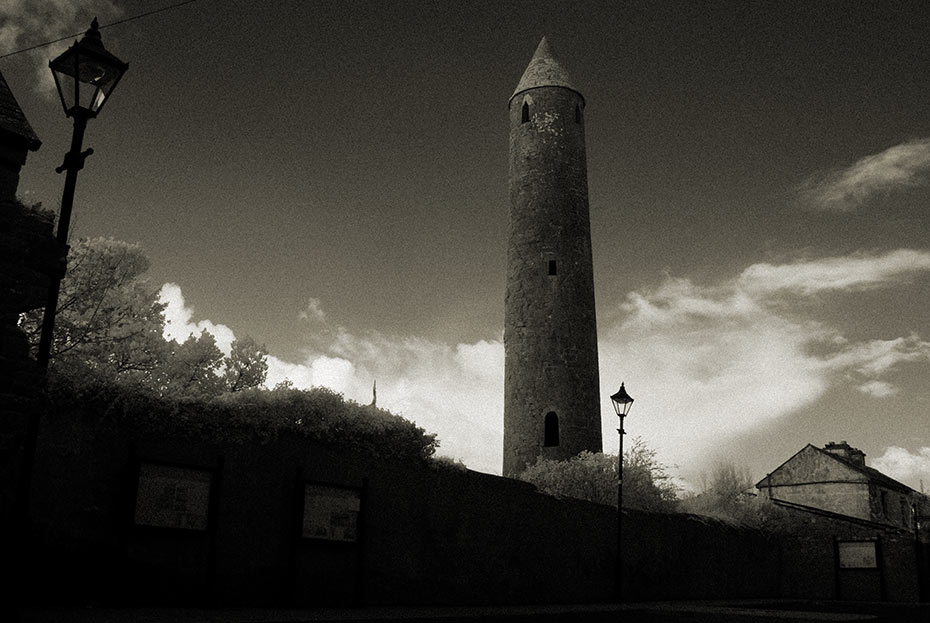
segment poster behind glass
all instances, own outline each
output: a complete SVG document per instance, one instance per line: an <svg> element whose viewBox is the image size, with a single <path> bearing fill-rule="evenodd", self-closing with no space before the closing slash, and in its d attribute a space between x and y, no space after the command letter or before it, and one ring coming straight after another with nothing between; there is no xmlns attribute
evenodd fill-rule
<svg viewBox="0 0 930 623"><path fill-rule="evenodd" d="M193 530L207 530L211 472L202 470L146 463L142 463L140 467L135 512L135 521L136 525Z"/></svg>
<svg viewBox="0 0 930 623"><path fill-rule="evenodd" d="M315 484L305 484L303 524L302 535L307 538L312 538L348 542L354 542L357 538L358 518L360 507L360 492L356 489L346 488Z"/></svg>

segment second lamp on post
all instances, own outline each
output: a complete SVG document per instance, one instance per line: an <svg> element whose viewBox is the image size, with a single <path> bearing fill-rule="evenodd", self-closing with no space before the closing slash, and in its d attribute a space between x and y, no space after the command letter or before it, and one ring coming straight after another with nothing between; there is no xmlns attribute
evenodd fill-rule
<svg viewBox="0 0 930 623"><path fill-rule="evenodd" d="M634 400L627 392L622 382L620 389L610 397L621 425L618 430L619 438L618 467L618 484L617 537L617 550L615 579L616 583L616 593L618 601L622 601L622 566L621 561L622 511L623 498L622 494L623 476L623 438L625 434L624 425L624 419L629 412Z"/></svg>

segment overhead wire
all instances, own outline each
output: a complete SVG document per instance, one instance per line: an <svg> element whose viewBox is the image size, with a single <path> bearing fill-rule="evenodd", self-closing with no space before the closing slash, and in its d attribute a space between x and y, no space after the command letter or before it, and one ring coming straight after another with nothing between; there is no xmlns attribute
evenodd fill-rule
<svg viewBox="0 0 930 623"><path fill-rule="evenodd" d="M119 20L108 24L99 26L97 30L100 30L128 22L162 12L178 8L198 1L200 0L184 0L184 1ZM77 33L42 43L4 54L0 56L0 60L15 55L33 50L73 38L81 36L83 32Z"/></svg>

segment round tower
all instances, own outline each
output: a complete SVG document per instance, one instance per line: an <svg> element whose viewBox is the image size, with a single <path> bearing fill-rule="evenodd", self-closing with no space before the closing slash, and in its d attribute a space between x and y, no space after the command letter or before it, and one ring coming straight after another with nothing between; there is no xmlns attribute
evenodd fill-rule
<svg viewBox="0 0 930 623"><path fill-rule="evenodd" d="M503 475L513 478L539 457L564 460L584 450L600 453L602 446L600 415L596 324L584 137L584 97L573 85L566 72L553 57L544 37L509 101L510 139L510 214L504 342L505 348L505 389Z"/></svg>

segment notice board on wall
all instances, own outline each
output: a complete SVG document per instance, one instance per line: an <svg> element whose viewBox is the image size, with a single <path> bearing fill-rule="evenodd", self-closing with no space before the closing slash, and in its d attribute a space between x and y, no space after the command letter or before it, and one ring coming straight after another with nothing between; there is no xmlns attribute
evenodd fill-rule
<svg viewBox="0 0 930 623"><path fill-rule="evenodd" d="M206 530L208 525L209 498L212 475L211 471L149 463L140 463L135 512L135 521L136 525L193 530Z"/></svg>
<svg viewBox="0 0 930 623"><path fill-rule="evenodd" d="M837 541L839 567L847 569L874 569L878 568L878 561L875 541Z"/></svg>
<svg viewBox="0 0 930 623"><path fill-rule="evenodd" d="M361 495L358 489L318 484L306 484L304 494L303 525L302 536L306 538L314 538L334 541L353 542L357 541L358 519L361 503Z"/></svg>

